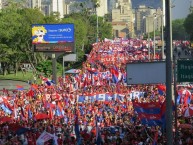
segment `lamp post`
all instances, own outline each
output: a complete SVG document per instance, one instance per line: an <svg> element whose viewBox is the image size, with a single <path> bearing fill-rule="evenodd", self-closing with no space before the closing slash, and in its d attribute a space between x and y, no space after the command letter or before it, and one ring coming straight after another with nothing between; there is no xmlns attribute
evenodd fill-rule
<svg viewBox="0 0 193 145"><path fill-rule="evenodd" d="M147 19L148 25L148 60L150 60L150 40L149 27L149 19ZM147 16L147 18L148 18L148 17Z"/></svg>
<svg viewBox="0 0 193 145"><path fill-rule="evenodd" d="M164 34L163 27L164 23L163 25L164 20L163 22L164 15L163 17L163 11L162 14L159 15L159 16L158 18L156 13L154 13L154 20L153 24L154 32L154 50L153 48L154 52L154 60L155 58L155 20L159 18L160 17L161 17L161 33L162 47L161 53L162 57L163 60L164 56Z"/></svg>
<svg viewBox="0 0 193 145"><path fill-rule="evenodd" d="M171 19L171 13L170 0L166 0L165 6L166 10L166 44L166 89L166 113L166 135L167 145L172 145L173 143L173 138L172 121L173 121L172 118L172 84L173 79L172 70L173 69L172 66L172 36Z"/></svg>
<svg viewBox="0 0 193 145"><path fill-rule="evenodd" d="M150 60L150 33L149 35L150 31L149 26L150 21L149 23L150 19L149 16L144 16L143 19L146 18L146 29L147 31L146 32L148 36L148 60ZM148 7L144 7L140 8L139 6L139 8L135 8L135 10L140 10L138 9L144 10L142 9L147 10L148 10L148 15L150 15L150 10L155 8L148 6ZM136 14L136 11L135 12Z"/></svg>
<svg viewBox="0 0 193 145"><path fill-rule="evenodd" d="M148 22L148 47L149 45L148 50L148 58L150 61L150 38L149 34L150 36L149 31L149 19ZM149 6L148 9L149 11L149 15L150 13L150 9L152 9L154 8ZM149 17L148 16L148 18L149 18ZM154 27L154 26L153 25L153 27ZM154 36L154 38L155 38L155 37ZM154 56L155 56L155 55L154 54Z"/></svg>
<svg viewBox="0 0 193 145"><path fill-rule="evenodd" d="M148 23L148 34L147 35L148 39L147 37L148 41L148 60L150 60L150 42L149 38L150 40L149 35L149 20Z"/></svg>
<svg viewBox="0 0 193 145"><path fill-rule="evenodd" d="M162 33L161 31L162 37L162 52L161 50L162 54L162 59L166 59L164 57L164 33L163 29L164 23L164 17L163 12L162 10L161 19L161 29Z"/></svg>
<svg viewBox="0 0 193 145"><path fill-rule="evenodd" d="M153 59L155 59L155 21L157 17L155 13L154 15L153 24L153 33L154 37L153 40L154 38L153 43Z"/></svg>
<svg viewBox="0 0 193 145"><path fill-rule="evenodd" d="M97 31L96 38L96 42L98 42L98 34L99 36L98 31L99 31L98 28L98 13L97 8L100 7L100 4L98 0L92 0L92 2L93 2L96 15L97 21L96 27Z"/></svg>
<svg viewBox="0 0 193 145"><path fill-rule="evenodd" d="M145 30L146 30L146 32L148 36L147 40L148 39L148 60L150 60L150 35L149 35L149 17L146 16L144 16L143 19L146 19L146 23L147 23L147 25ZM146 30L147 29L147 30Z"/></svg>

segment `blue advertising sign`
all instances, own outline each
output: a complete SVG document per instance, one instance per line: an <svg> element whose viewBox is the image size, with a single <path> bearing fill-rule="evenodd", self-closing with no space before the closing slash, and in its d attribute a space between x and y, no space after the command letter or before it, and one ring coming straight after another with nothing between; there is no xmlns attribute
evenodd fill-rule
<svg viewBox="0 0 193 145"><path fill-rule="evenodd" d="M74 34L75 30L74 29L74 24L69 24L69 23L67 24L33 24L32 27L32 44L34 47L34 52L73 52L75 47L74 40L75 42Z"/></svg>
<svg viewBox="0 0 193 145"><path fill-rule="evenodd" d="M59 43L74 42L74 24L33 24L32 27L32 44L52 43Z"/></svg>

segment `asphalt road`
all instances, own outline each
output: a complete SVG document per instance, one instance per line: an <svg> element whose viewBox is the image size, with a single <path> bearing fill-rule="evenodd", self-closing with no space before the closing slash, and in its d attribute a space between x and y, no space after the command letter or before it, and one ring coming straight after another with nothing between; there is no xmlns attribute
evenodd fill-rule
<svg viewBox="0 0 193 145"><path fill-rule="evenodd" d="M30 85L28 83L20 81L6 80L0 80L0 90L3 90L3 88L10 90L15 90L18 88L15 86L20 85L18 86L23 86L24 89L29 89L30 87Z"/></svg>

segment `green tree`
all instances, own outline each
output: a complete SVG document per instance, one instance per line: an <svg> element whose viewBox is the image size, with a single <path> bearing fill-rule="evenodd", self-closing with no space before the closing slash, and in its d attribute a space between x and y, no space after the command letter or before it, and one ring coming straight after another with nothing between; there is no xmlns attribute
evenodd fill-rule
<svg viewBox="0 0 193 145"><path fill-rule="evenodd" d="M98 22L99 34L99 38L103 40L104 38L108 38L111 39L112 37L112 24L108 22L105 21L103 17L98 17ZM91 29L93 30L88 32L90 33L89 36L91 35L92 36L94 35L96 39L96 32L97 22L96 24L97 20L97 16L96 15L92 15L91 17L90 15L90 24L93 28Z"/></svg>
<svg viewBox="0 0 193 145"><path fill-rule="evenodd" d="M161 32L156 30L155 32L155 36L161 36ZM152 38L153 40L154 36L154 32L150 32L150 38ZM147 35L147 37L148 37L148 36Z"/></svg>
<svg viewBox="0 0 193 145"><path fill-rule="evenodd" d="M20 12L19 12L23 19L22 18L22 23L23 27L20 34L21 35L20 37L22 38L22 42L24 43L22 48L24 52L25 50L26 52L31 54L33 51L31 43L31 35L32 37L31 30L31 25L34 24L44 24L45 22L45 18L43 14L38 10L40 9L35 9L23 8L25 9L21 9Z"/></svg>
<svg viewBox="0 0 193 145"><path fill-rule="evenodd" d="M10 65L11 66L13 66L15 73L16 75L20 62L29 62L31 56L34 56L33 53L31 45L31 24L36 23L44 23L44 15L37 9L29 9L23 8L23 7L22 3L18 3L10 2L7 7L1 10L0 15L0 43L1 49L4 54L0 59L2 63L3 68L3 72L5 75L7 71L9 72Z"/></svg>
<svg viewBox="0 0 193 145"><path fill-rule="evenodd" d="M177 20L173 20L172 23L172 36L173 40L185 40L187 35L187 34L184 27L184 20L186 19L175 19Z"/></svg>
<svg viewBox="0 0 193 145"><path fill-rule="evenodd" d="M73 18L65 18L60 21L63 23L73 23L75 26L75 44L76 50L78 54L78 59L81 60L82 60L84 53L83 49L81 48L84 46L86 39L87 41L86 35L88 30L87 28L87 24L79 18L75 18L71 17Z"/></svg>
<svg viewBox="0 0 193 145"><path fill-rule="evenodd" d="M190 40L193 41L193 13L192 13L190 14L186 17L186 18L184 22L184 26L186 31L189 35L190 36Z"/></svg>
<svg viewBox="0 0 193 145"><path fill-rule="evenodd" d="M93 2L93 6L96 10L96 8L100 7L100 1L98 0L91 0L92 4Z"/></svg>
<svg viewBox="0 0 193 145"><path fill-rule="evenodd" d="M36 68L39 74L40 72L42 75L42 72L45 76L49 77L52 73L52 61L50 60L46 60L42 62L40 62L38 63L36 67ZM61 64L57 63L57 71L58 69L61 74L62 67Z"/></svg>
<svg viewBox="0 0 193 145"><path fill-rule="evenodd" d="M56 23L60 23L59 15L60 14L56 12L52 12L49 16L45 16L44 19L46 24L47 22L49 24L50 23L55 24Z"/></svg>
<svg viewBox="0 0 193 145"><path fill-rule="evenodd" d="M19 31L22 26L21 22L22 18L17 12L16 4L15 6L12 2L6 9L2 9L1 13L0 14L0 42L1 46L4 51L5 54L1 59L3 69L3 73L5 76L7 71L10 72L9 69L11 64L16 63L14 62L20 60L21 56L20 53L22 52L18 50L18 44L21 42L17 39L18 33Z"/></svg>
<svg viewBox="0 0 193 145"><path fill-rule="evenodd" d="M12 1L9 2L6 8L3 8L0 12L0 62L1 62L4 74L6 74L6 72L10 72L10 68L13 67L16 75L20 62L26 62L37 65L41 62L46 62L49 58L44 55L44 53L33 53L33 50L31 42L31 24L60 23L73 23L75 26L75 39L76 49L78 56L78 60L80 64L84 59L84 54L90 52L91 46L90 44L95 43L97 34L96 32L97 20L96 13L94 16L92 12L96 12L96 8L100 6L97 0L87 0L93 3L93 7L95 11L88 7L86 2L80 3L79 7L81 7L80 13L73 13L67 16L66 15L64 19L60 19L58 13L53 13L49 16L45 16L37 9L31 9L23 7L24 2L19 3L19 2L15 3ZM107 22L107 18L99 17L98 16L99 36L101 39L108 38L112 38L112 28L111 24Z"/></svg>

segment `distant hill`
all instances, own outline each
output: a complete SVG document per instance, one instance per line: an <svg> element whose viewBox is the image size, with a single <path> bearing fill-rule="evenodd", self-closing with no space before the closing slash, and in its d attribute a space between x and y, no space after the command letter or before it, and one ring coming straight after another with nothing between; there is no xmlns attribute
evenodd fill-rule
<svg viewBox="0 0 193 145"><path fill-rule="evenodd" d="M131 0L132 2L132 7L134 8L140 6L138 5L143 5L150 6L154 8L162 7L162 0ZM83 2L87 0L65 0L66 2L70 2L74 1L79 2Z"/></svg>
<svg viewBox="0 0 193 145"><path fill-rule="evenodd" d="M132 7L134 8L140 6L138 5L143 5L150 6L154 8L162 7L162 0L132 0Z"/></svg>

